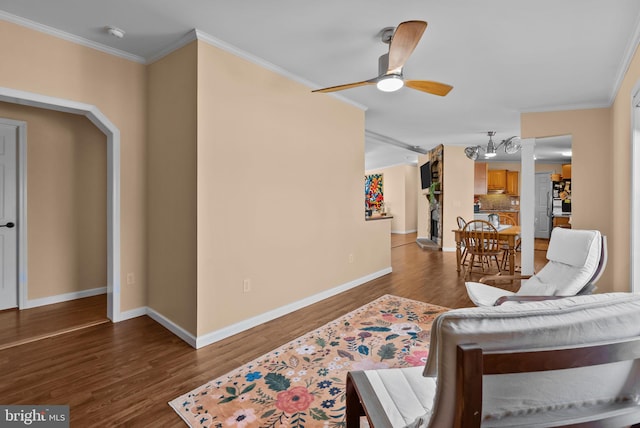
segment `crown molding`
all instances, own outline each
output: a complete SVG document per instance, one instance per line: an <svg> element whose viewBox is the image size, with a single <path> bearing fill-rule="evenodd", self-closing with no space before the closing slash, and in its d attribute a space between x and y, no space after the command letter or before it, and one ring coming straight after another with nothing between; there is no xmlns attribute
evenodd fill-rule
<svg viewBox="0 0 640 428"><path fill-rule="evenodd" d="M621 62L618 68L618 70L609 99L609 106L612 105L621 87L623 80L627 73L632 60L637 48L640 43L640 16L636 19L635 30L628 42Z"/></svg>
<svg viewBox="0 0 640 428"><path fill-rule="evenodd" d="M221 49L278 74L284 77L302 84L309 87L319 87L319 85L294 74L280 67L254 55L240 49L228 43L214 37L198 29L191 30L195 34L197 39L210 45ZM367 107L363 105L338 94L330 94L344 102L360 109L366 111Z"/></svg>
<svg viewBox="0 0 640 428"><path fill-rule="evenodd" d="M611 102L604 102L602 103L589 103L568 105L550 106L520 110L519 114L530 113L555 112L556 111L583 110L589 109L608 108L611 106Z"/></svg>
<svg viewBox="0 0 640 428"><path fill-rule="evenodd" d="M158 52L147 58L146 63L149 64L153 63L159 60L177 50L198 39L197 30L194 29L189 31L179 39L172 43L166 46Z"/></svg>
<svg viewBox="0 0 640 428"><path fill-rule="evenodd" d="M199 30L193 29L177 40L148 58L136 55L89 40L34 21L17 16L0 10L0 19L9 22L55 37L59 38L118 57L142 64L150 64L158 60L193 41L198 40L219 48L299 83L309 87L317 87L320 86L269 62ZM336 94L327 94L366 112L367 107L343 96Z"/></svg>
<svg viewBox="0 0 640 428"><path fill-rule="evenodd" d="M87 47L118 57L142 64L146 64L146 58L136 55L114 48L68 33L43 24L20 17L0 10L0 19L9 22L52 36L63 39L67 41Z"/></svg>

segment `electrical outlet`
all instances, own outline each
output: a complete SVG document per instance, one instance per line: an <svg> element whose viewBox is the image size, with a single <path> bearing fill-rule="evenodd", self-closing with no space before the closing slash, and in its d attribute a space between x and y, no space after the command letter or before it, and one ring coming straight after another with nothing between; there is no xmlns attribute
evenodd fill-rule
<svg viewBox="0 0 640 428"><path fill-rule="evenodd" d="M243 292L246 293L251 291L251 286L250 279L244 279L243 284Z"/></svg>
<svg viewBox="0 0 640 428"><path fill-rule="evenodd" d="M127 285L131 285L135 283L135 277L134 273L127 273L126 277L126 281Z"/></svg>
<svg viewBox="0 0 640 428"><path fill-rule="evenodd" d="M354 263L354 255L351 253L350 253L348 258L349 262L350 263Z"/></svg>

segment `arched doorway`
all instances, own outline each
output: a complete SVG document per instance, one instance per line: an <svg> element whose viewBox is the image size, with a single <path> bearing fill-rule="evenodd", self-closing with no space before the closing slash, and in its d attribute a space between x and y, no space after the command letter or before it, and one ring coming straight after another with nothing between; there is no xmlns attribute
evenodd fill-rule
<svg viewBox="0 0 640 428"><path fill-rule="evenodd" d="M107 139L107 316L114 322L120 321L121 317L120 310L120 134L118 128L95 106L54 97L7 88L0 87L0 101L65 112L86 116L94 125L104 133ZM26 298L23 291L27 285L21 282L27 280L19 274L19 306L23 308ZM26 254L22 254L19 250L18 263L18 272L26 272L27 264ZM18 237L18 248L26 248L26 238L24 234ZM26 218L20 218L22 224L26 224Z"/></svg>

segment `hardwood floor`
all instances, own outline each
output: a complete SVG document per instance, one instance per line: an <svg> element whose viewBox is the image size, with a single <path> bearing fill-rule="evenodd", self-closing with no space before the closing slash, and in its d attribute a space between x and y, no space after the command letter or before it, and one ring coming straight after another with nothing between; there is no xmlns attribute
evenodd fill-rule
<svg viewBox="0 0 640 428"><path fill-rule="evenodd" d="M28 309L20 311L13 309L0 311L0 350L49 337L66 333L102 323L110 323L106 315L107 311L105 294L80 299Z"/></svg>
<svg viewBox="0 0 640 428"><path fill-rule="evenodd" d="M201 349L195 350L148 317L141 317L115 324L106 323L0 350L0 369L3 374L0 389L0 404L70 404L71 426L182 427L186 425L166 403L174 398L342 315L385 294L392 294L452 308L472 306L466 295L463 279L456 271L455 253L421 250L415 243L415 234L392 236L392 273L330 298ZM544 252L536 251L536 257L544 259Z"/></svg>

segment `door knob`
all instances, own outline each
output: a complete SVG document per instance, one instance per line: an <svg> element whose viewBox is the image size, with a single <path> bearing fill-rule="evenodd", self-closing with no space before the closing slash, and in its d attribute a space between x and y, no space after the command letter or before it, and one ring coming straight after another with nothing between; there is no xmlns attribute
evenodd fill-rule
<svg viewBox="0 0 640 428"><path fill-rule="evenodd" d="M15 225L15 223L11 222L9 222L3 225L0 225L0 227L2 227L13 228Z"/></svg>

